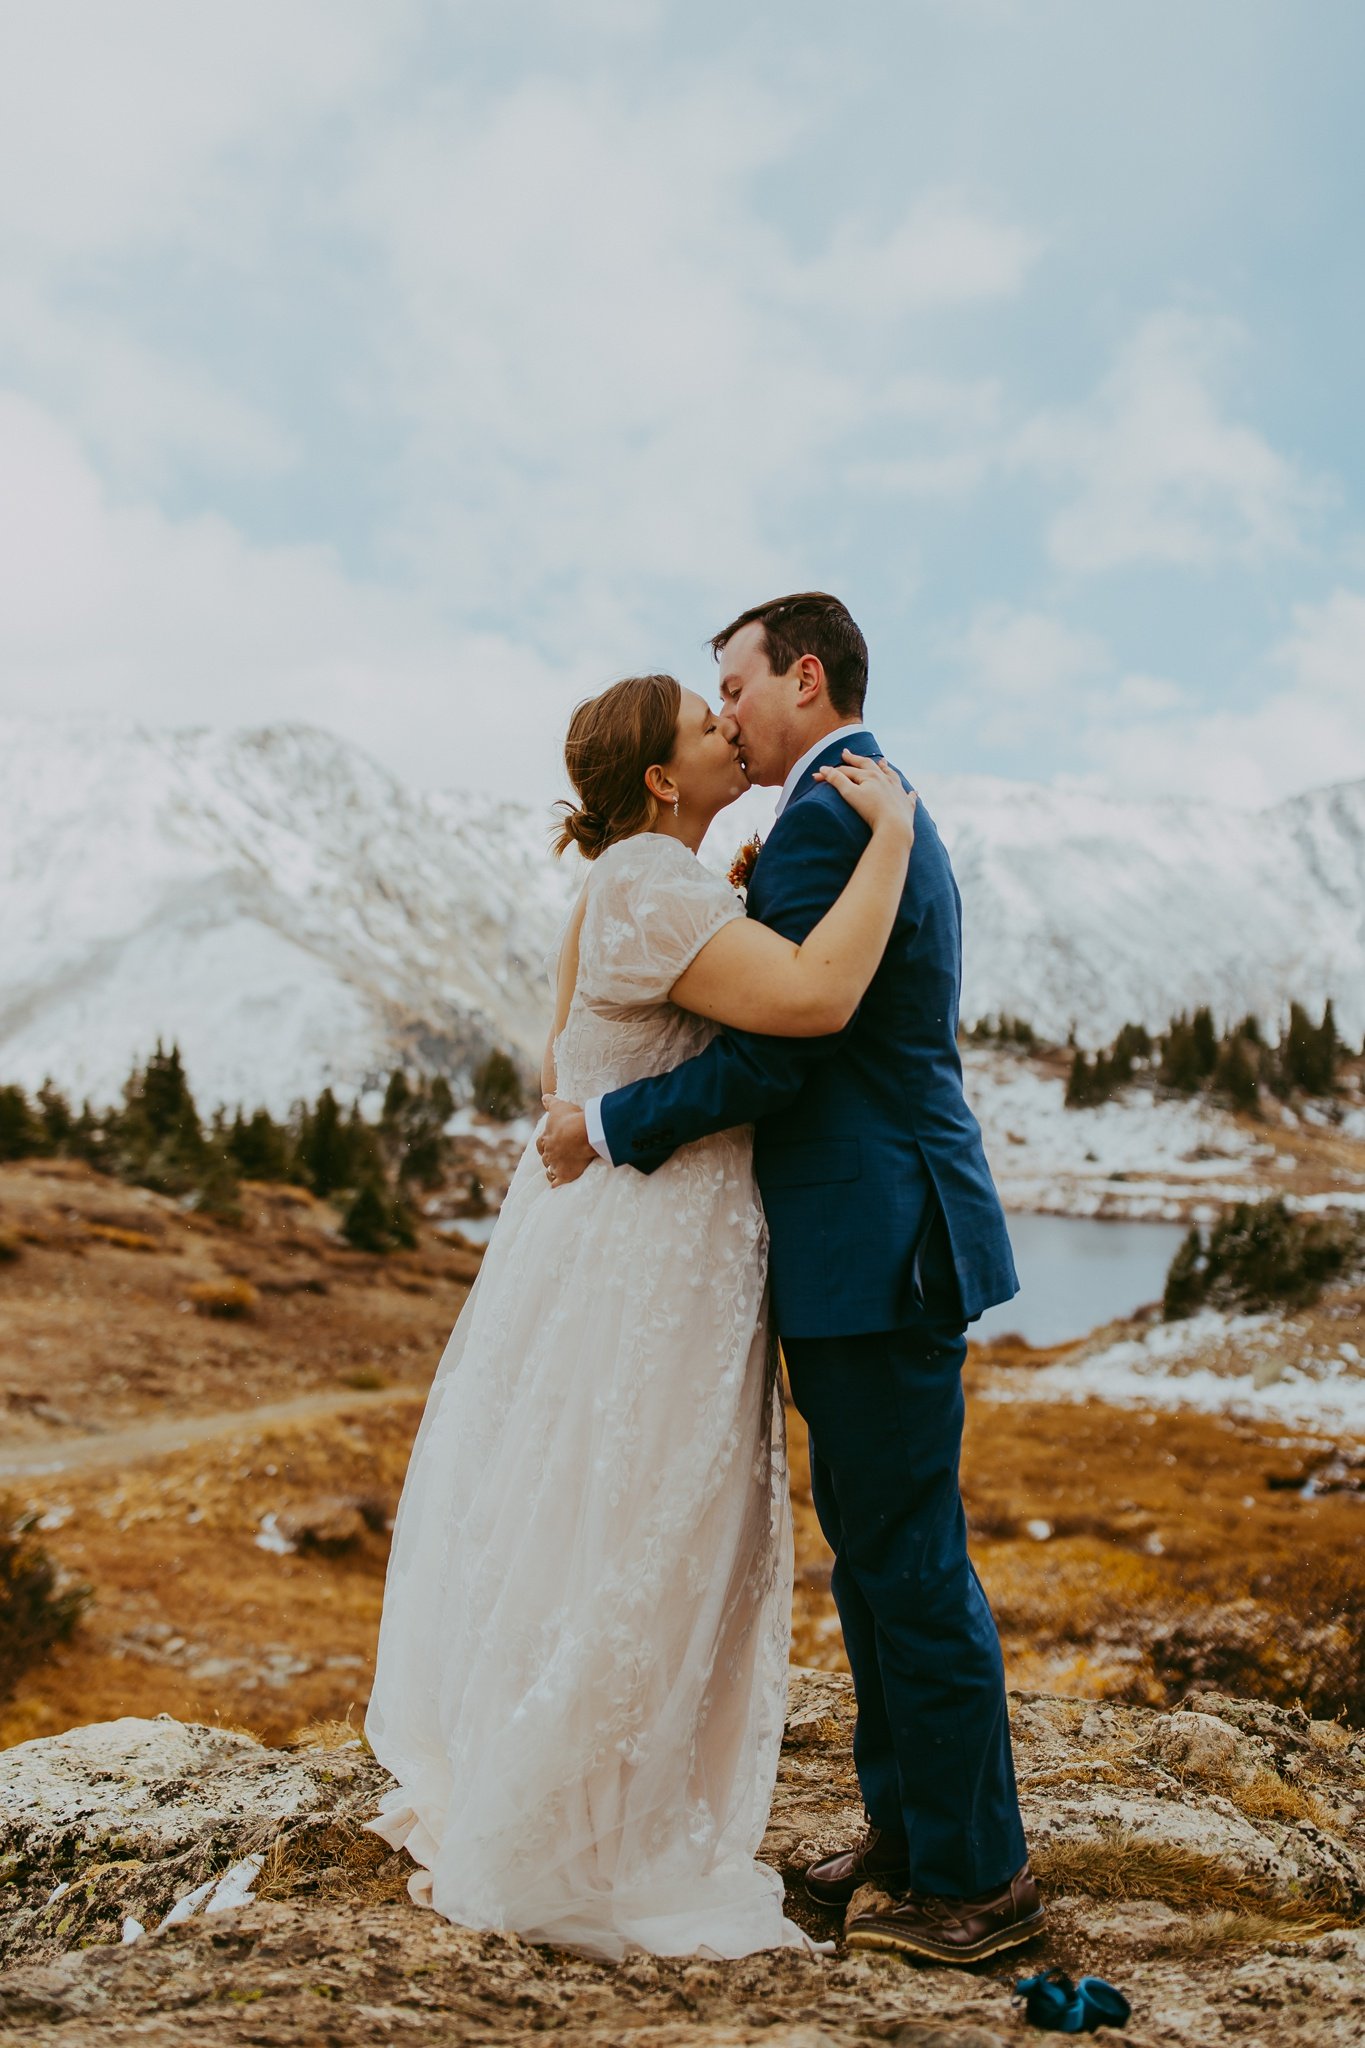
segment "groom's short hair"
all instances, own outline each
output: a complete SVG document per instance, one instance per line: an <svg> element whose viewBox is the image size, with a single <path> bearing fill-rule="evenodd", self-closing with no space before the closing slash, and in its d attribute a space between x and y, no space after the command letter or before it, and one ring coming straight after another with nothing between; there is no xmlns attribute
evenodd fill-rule
<svg viewBox="0 0 1365 2048"><path fill-rule="evenodd" d="M856 716L862 713L868 677L868 656L865 638L843 602L828 593L815 591L794 594L753 606L712 637L710 644L717 659L730 639L743 627L752 623L762 624L769 666L776 674L784 674L804 655L817 656L824 668L831 707L842 716Z"/></svg>

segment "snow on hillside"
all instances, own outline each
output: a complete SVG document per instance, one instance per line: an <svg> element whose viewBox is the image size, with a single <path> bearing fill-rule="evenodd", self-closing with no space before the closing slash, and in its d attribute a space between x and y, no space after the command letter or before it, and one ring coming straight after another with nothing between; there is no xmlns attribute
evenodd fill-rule
<svg viewBox="0 0 1365 2048"><path fill-rule="evenodd" d="M477 796L411 791L357 749L314 727L278 726L248 731L150 730L115 719L0 719L0 1078L34 1086L49 1072L74 1094L107 1101L158 1035L179 1039L200 1104L263 1101L277 1109L329 1081L348 1092L371 1084L398 1058L461 1076L495 1042L537 1060L548 1015L544 969L580 865L549 860L544 812ZM1104 1042L1128 1018L1162 1026L1174 1011L1206 1000L1225 1019L1253 1008L1273 1023L1292 994L1316 1006L1330 993L1348 1035L1365 1032L1365 783L1326 789L1253 815L1184 802L1115 802L1090 795L974 777L925 782L924 794L952 852L965 903L964 1019L1010 1012L1060 1040L1074 1020L1083 1043ZM1150 1144L1192 1152L1209 1139L1153 1110ZM1135 1166L1131 1107L1111 1118L1123 1172ZM1005 1178L1027 1163L1007 1137L992 1152ZM1002 1131L1027 1119L1023 1100L1001 1102ZM1035 1089L1032 1111L1058 1127L1070 1124Z"/></svg>
<svg viewBox="0 0 1365 2048"><path fill-rule="evenodd" d="M357 1090L399 1058L461 1074L493 1044L509 1044L538 1061L548 1012L546 967L573 879L545 853L546 820L515 805L411 792L361 752L318 729L290 726L238 732L146 730L119 720L0 720L0 1078L35 1086L48 1072L77 1097L113 1101L134 1057L178 1037L200 1105L264 1102L278 1111L327 1082Z"/></svg>
<svg viewBox="0 0 1365 2048"><path fill-rule="evenodd" d="M1332 995L1341 1029L1357 1043L1365 1029L1365 781L1324 788L1255 813L1178 800L1122 800L989 778L927 778L922 792L950 851L965 906L963 1016L969 1020L1006 1011L1028 1019L1043 1036L1061 1042L1073 1023L1086 1046L1108 1043L1125 1020L1162 1028L1176 1010L1208 1002L1223 1021L1254 1011L1274 1027L1294 997L1318 1009Z"/></svg>
<svg viewBox="0 0 1365 2048"><path fill-rule="evenodd" d="M1156 1322L1116 1340L1092 1339L1070 1357L1044 1367L997 1373L983 1392L994 1400L1102 1402L1145 1409L1191 1409L1338 1432L1365 1433L1365 1365L1358 1347L1344 1337L1316 1342L1306 1322L1278 1314L1239 1314L1206 1310L1184 1321Z"/></svg>
<svg viewBox="0 0 1365 2048"><path fill-rule="evenodd" d="M1158 1098L1149 1090L1134 1087L1093 1108L1066 1110L1064 1078L1015 1053L969 1046L963 1050L965 1093L981 1124L991 1170L1007 1209L1137 1220L1208 1220L1226 1200L1256 1199L1275 1191L1275 1147L1256 1139L1232 1117L1202 1098Z"/></svg>

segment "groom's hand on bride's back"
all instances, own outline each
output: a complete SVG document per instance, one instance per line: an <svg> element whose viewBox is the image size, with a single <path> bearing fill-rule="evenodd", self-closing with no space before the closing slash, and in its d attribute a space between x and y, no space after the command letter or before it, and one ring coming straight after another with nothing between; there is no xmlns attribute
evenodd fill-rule
<svg viewBox="0 0 1365 2048"><path fill-rule="evenodd" d="M588 1139L586 1119L582 1108L553 1096L544 1096L546 1112L545 1125L535 1143L551 1185L560 1186L578 1179L597 1156Z"/></svg>

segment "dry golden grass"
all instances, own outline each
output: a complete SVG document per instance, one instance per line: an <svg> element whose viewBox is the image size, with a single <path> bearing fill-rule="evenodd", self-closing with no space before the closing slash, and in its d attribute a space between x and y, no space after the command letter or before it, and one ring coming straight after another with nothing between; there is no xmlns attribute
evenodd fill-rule
<svg viewBox="0 0 1365 2048"><path fill-rule="evenodd" d="M163 1249L160 1238L142 1230L90 1221L86 1226L87 1236L120 1249L144 1252L155 1252Z"/></svg>
<svg viewBox="0 0 1365 2048"><path fill-rule="evenodd" d="M1057 1839L1033 1850L1030 1860L1038 1879L1057 1895L1077 1894L1103 1902L1141 1899L1159 1901L1182 1911L1237 1915L1254 1914L1282 1929L1289 1927L1319 1931L1346 1922L1339 1916L1350 1908L1349 1898L1325 1892L1315 1898L1283 1899L1214 1858L1165 1841L1149 1840L1129 1830L1117 1829L1101 1838Z"/></svg>
<svg viewBox="0 0 1365 2048"><path fill-rule="evenodd" d="M195 1284L186 1289L186 1295L198 1313L219 1318L238 1318L253 1314L260 1304L259 1291L248 1281L239 1275L225 1274L219 1280Z"/></svg>
<svg viewBox="0 0 1365 2048"><path fill-rule="evenodd" d="M1332 1827L1332 1817L1319 1797L1310 1787L1286 1781L1273 1771L1263 1769L1247 1780L1224 1780L1218 1788L1246 1816L1254 1820L1266 1819L1293 1823L1305 1820L1319 1827Z"/></svg>
<svg viewBox="0 0 1365 2048"><path fill-rule="evenodd" d="M278 1837L267 1851L253 1891L258 1898L280 1900L304 1895L336 1903L356 1906L409 1898L408 1878L415 1866L405 1852L393 1851L380 1837L355 1820L343 1818L305 1824Z"/></svg>
<svg viewBox="0 0 1365 2048"><path fill-rule="evenodd" d="M291 1749L331 1751L357 1746L367 1754L373 1754L363 1727L352 1723L353 1704L342 1719L331 1718L307 1722L294 1730L285 1746Z"/></svg>
<svg viewBox="0 0 1365 2048"><path fill-rule="evenodd" d="M10 1441L48 1464L69 1436L235 1410L241 1428L203 1445L112 1468L35 1473L12 1483L19 1505L63 1517L42 1539L58 1562L95 1587L96 1600L73 1640L52 1653L0 1714L0 1744L127 1712L246 1722L276 1743L307 1720L336 1720L367 1697L387 1552L385 1532L371 1527L342 1555L274 1555L256 1545L262 1519L327 1494L396 1502L424 1392L479 1258L427 1234L414 1253L369 1261L337 1248L335 1213L300 1189L245 1188L245 1227L234 1231L155 1196L111 1210L109 1183L70 1161L0 1167L4 1225L44 1239L0 1276ZM962 1474L976 1560L999 1620L1012 1685L1160 1705L1211 1685L1365 1719L1365 1574L1359 1500L1267 1486L1301 1471L1306 1449L1280 1431L1207 1415L1146 1415L1100 1406L971 1400ZM847 1668L829 1585L830 1558L811 1507L804 1427L789 1415L797 1559L793 1658L818 1668ZM224 1289L227 1263L249 1268L259 1299L251 1316L235 1320L182 1313L188 1288ZM253 1406L347 1388L362 1396L354 1414L255 1428ZM129 1229L140 1214L160 1247L135 1259L88 1228ZM1307 1789L1259 1787L1267 1818L1290 1818ZM309 1668L276 1685L264 1666L283 1645ZM1045 1355L996 1345L995 1363ZM969 1395L985 1371L979 1354L968 1363ZM1040 1517L1054 1533L1036 1542L1026 1528Z"/></svg>
<svg viewBox="0 0 1365 2048"><path fill-rule="evenodd" d="M1292 1940L1308 1941L1345 1923L1334 1915L1290 1918L1253 1909L1233 1911L1223 1910L1194 1913L1148 1938L1152 1950L1174 1956L1194 1957L1215 1954L1236 1946L1260 1946Z"/></svg>

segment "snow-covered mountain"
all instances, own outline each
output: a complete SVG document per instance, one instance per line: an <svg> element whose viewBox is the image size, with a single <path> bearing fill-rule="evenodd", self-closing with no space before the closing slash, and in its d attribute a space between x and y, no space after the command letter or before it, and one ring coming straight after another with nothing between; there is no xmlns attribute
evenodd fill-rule
<svg viewBox="0 0 1365 2048"><path fill-rule="evenodd" d="M134 1057L177 1037L201 1105L262 1101L277 1109L329 1081L349 1095L403 1060L460 1076L495 1042L537 1059L548 1015L545 969L579 864L550 861L544 813L475 796L411 791L357 749L316 728L277 726L249 732L152 731L117 720L0 719L0 1078L35 1086L47 1072L78 1097L113 1101ZM1365 1031L1365 783L1329 788L1255 814L1178 802L1123 802L974 777L926 782L923 793L951 848L966 907L965 1018L1008 1011L1061 1038L1074 1020L1085 1042L1103 1042L1129 1017L1161 1025L1175 1009L1208 1000L1220 1015L1279 1015L1291 994L1317 1005L1330 992L1346 1033Z"/></svg>
<svg viewBox="0 0 1365 2048"><path fill-rule="evenodd" d="M329 1082L352 1093L402 1061L462 1076L495 1044L514 1047L538 1064L548 1009L546 970L573 877L547 856L545 816L477 797L413 793L359 750L314 727L283 726L226 734L207 730L153 731L112 720L0 719L0 1079L35 1086L47 1072L78 1098L115 1102L133 1058L177 1037L202 1111L221 1100L276 1108Z"/></svg>
<svg viewBox="0 0 1365 2048"><path fill-rule="evenodd" d="M1331 995L1340 1028L1357 1042L1365 1028L1365 782L1335 785L1253 812L1182 800L1122 800L988 778L946 778L925 783L924 795L950 850L964 901L964 1018L1011 1011L1059 1041L1073 1023L1083 1044L1107 1043L1125 1020L1161 1027L1180 1009L1206 1002L1226 1021L1254 1011L1274 1029L1293 997L1318 1008Z"/></svg>

